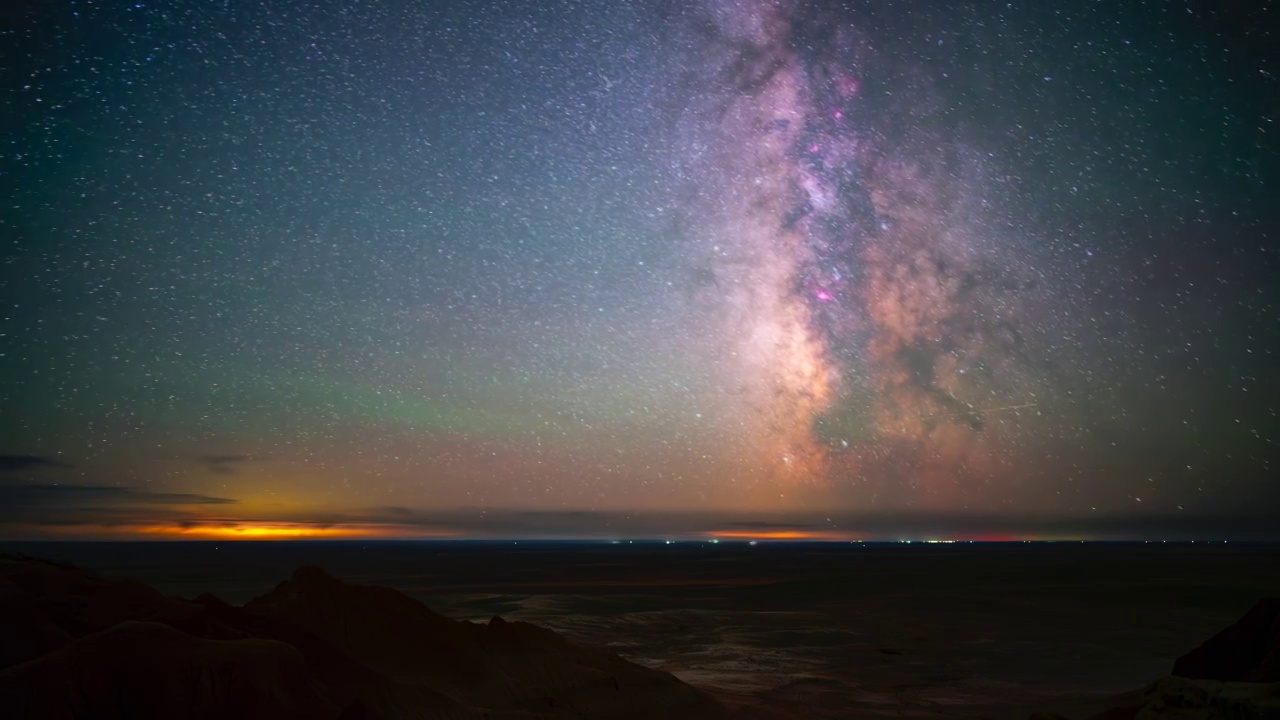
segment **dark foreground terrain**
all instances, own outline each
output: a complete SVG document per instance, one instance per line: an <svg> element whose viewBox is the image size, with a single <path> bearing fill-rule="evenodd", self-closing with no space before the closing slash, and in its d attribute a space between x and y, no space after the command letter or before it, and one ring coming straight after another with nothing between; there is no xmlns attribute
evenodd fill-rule
<svg viewBox="0 0 1280 720"><path fill-rule="evenodd" d="M438 702L437 713L481 717L489 697L501 696L505 711L572 714L554 695L589 686L581 701L636 717L717 717L722 706L739 717L807 718L907 717L1020 718L1045 711L1080 719L1109 708L1128 707L1127 717L1173 716L1151 693L1136 692L1182 665L1180 674L1198 679L1195 687L1160 687L1178 705L1243 695L1262 718L1277 697L1280 651L1267 655L1280 639L1274 606L1256 606L1261 598L1280 596L1280 547L1259 545L1097 545L1091 544L907 545L432 543L152 543L146 544L6 543L0 550L75 563L112 577L133 577L167 594L192 598L209 592L244 609L199 601L219 612L279 617L311 629L376 673L385 711L407 703ZM452 641L459 659L484 649L474 672L482 675L499 665L510 686L465 690L465 678L449 676L426 698L398 685L428 662L444 663L431 672L460 672L448 654L387 659L385 648L362 647L371 615L395 618L395 612L333 601L334 588L351 587L320 573L293 575L302 566L320 566L342 581L395 588L451 619L485 621L495 615L552 629L572 643L524 625L431 622ZM359 692L349 689L314 700L331 717L367 711L353 703ZM1182 657L1253 609L1257 617L1207 655ZM261 637L260 619L231 619L233 631ZM1232 717L1229 709L1177 717ZM613 694L597 702L597 692L631 692L621 704ZM305 589L325 615L297 599ZM97 639L127 647L138 637ZM126 634L165 632L129 625ZM143 636L147 642L180 642L178 638ZM512 640L512 626L534 640ZM395 623L374 626L391 636Z"/></svg>

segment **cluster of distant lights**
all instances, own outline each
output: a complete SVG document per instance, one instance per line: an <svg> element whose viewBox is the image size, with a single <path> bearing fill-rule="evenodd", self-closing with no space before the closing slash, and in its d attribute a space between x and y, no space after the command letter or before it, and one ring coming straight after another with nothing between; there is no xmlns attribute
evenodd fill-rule
<svg viewBox="0 0 1280 720"><path fill-rule="evenodd" d="M1029 544L1074 543L1085 544L1091 542L1115 542L1153 544L1168 544L1170 540L1144 540L1140 541L1128 540L1056 540L1052 539L1038 540L1025 539L1017 540L980 540L928 539L926 540L879 540L875 541L857 540L849 540L847 544L863 545L868 544L882 545L891 544L909 545L914 544L938 545L943 544ZM696 543L717 545L722 543L720 537L700 540L663 540L662 544L667 545ZM772 542L784 543L815 542L834 545L836 541L826 540L786 539L780 540L776 539ZM1174 543L1228 544L1228 540L1215 541L1201 540L1173 540ZM609 540L610 545L635 544L637 540ZM755 546L766 540L753 539L745 541L746 545ZM742 544L742 540L737 539L725 542ZM641 540L641 544L651 544L657 541Z"/></svg>
<svg viewBox="0 0 1280 720"><path fill-rule="evenodd" d="M756 546L763 543L792 544L896 545L1051 544L1093 543L1154 544L1228 544L1229 540L1201 540L1181 539L1143 540L1116 538L1008 538L999 537L970 539L846 539L824 534L787 530L768 535L754 536L748 533L730 533L728 537L709 534L681 538L593 539L612 545L715 545ZM159 526L139 528L138 533L144 536L163 537L186 540L238 540L261 541L284 540L414 540L503 542L502 538L471 538L447 535L397 538L394 533L375 532L376 537L366 537L375 528L354 526L318 528L298 523L283 523L275 525L203 526L176 528ZM591 542L590 538L547 538L505 539L517 545L523 542L533 544L558 541Z"/></svg>

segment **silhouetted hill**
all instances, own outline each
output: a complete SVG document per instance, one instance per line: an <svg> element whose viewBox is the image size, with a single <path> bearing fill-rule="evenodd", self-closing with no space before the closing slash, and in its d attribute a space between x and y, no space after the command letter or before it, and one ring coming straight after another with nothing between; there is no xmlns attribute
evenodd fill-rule
<svg viewBox="0 0 1280 720"><path fill-rule="evenodd" d="M53 718L222 718L241 717L336 718L339 710L309 675L301 652L287 644L267 639L211 640L195 637L162 623L126 620L99 632L92 633L29 661L0 672L0 707L6 717Z"/></svg>
<svg viewBox="0 0 1280 720"><path fill-rule="evenodd" d="M1280 682L1280 597L1260 601L1245 616L1175 662L1172 674L1179 677L1228 681L1267 682Z"/></svg>
<svg viewBox="0 0 1280 720"><path fill-rule="evenodd" d="M578 646L543 628L495 618L486 625L449 620L395 590L345 583L314 567L303 568L271 592L239 608L205 594L193 600L166 597L140 582L104 578L84 569L23 558L0 558L0 716L38 718L278 718L283 717L349 720L383 718L714 718L727 716L722 706L669 674L632 664L605 650Z"/></svg>
<svg viewBox="0 0 1280 720"><path fill-rule="evenodd" d="M1141 690L1116 698L1114 708L1093 716L1088 720L1146 720L1150 718L1176 718L1180 720L1280 720L1280 597L1261 600L1239 620L1175 661L1171 675L1157 680ZM1032 720L1062 720L1052 715L1033 716Z"/></svg>

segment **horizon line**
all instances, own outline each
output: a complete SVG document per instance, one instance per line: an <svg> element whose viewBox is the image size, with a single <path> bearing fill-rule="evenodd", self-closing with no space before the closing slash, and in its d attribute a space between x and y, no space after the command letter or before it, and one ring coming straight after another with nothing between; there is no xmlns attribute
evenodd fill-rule
<svg viewBox="0 0 1280 720"><path fill-rule="evenodd" d="M159 536L103 537L18 537L0 538L0 551L7 544L283 544L529 544L658 545L764 545L976 545L1067 544L1176 544L1180 545L1261 544L1280 544L1280 536L1272 538L1168 538L1108 537L1087 538L1071 537L1005 538L890 538L728 537L715 536L697 537L642 536L613 538L586 536L360 536L356 537L296 536L268 537L227 533L224 537Z"/></svg>

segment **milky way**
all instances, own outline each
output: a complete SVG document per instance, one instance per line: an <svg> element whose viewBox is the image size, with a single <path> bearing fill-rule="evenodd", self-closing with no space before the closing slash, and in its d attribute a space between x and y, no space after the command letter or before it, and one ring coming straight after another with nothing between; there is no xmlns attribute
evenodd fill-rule
<svg viewBox="0 0 1280 720"><path fill-rule="evenodd" d="M1240 511L1277 497L1277 224L1276 63L1263 12L1159 2L1114 7L868 2L845 5L778 1L470 3L356 6L330 0L232 4L179 1L171 4L35 4L4 31L13 61L2 63L4 125L13 139L2 173L0 302L0 456L19 458L6 474L26 485L121 487L128 492L87 493L133 509L81 508L90 518L119 513L150 527L157 504L174 523L234 517L395 517L431 509L865 511L1115 514Z"/></svg>
<svg viewBox="0 0 1280 720"><path fill-rule="evenodd" d="M825 341L815 325L815 313L798 284L815 260L805 224L790 216L800 202L805 171L795 157L806 130L812 103L806 74L797 57L782 48L787 23L779 14L763 9L753 14L735 7L704 25L706 54L698 63L725 93L709 93L690 104L681 141L698 156L693 166L692 267L706 279L694 297L719 343L715 350L731 399L725 410L740 421L742 443L737 455L746 479L811 481L826 474L825 457L811 431L814 419L828 408L839 381Z"/></svg>
<svg viewBox="0 0 1280 720"><path fill-rule="evenodd" d="M807 18L787 4L760 3L752 7L734 2L695 18L703 52L696 63L715 90L694 99L684 120L682 146L696 158L690 212L698 215L693 256L703 282L696 299L709 310L727 378L739 383L726 410L743 419L747 476L766 482L875 482L867 496L898 492L951 495L966 481L1008 476L1016 440L1039 415L1049 370L1034 363L1034 310L1047 302L1044 276L990 212L989 186L976 155L947 137L923 131L896 133L883 105L866 111L862 87L881 68L864 37L848 22L821 27L824 18ZM907 88L913 102L927 103L927 93Z"/></svg>

